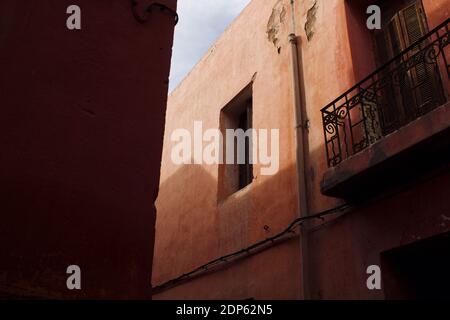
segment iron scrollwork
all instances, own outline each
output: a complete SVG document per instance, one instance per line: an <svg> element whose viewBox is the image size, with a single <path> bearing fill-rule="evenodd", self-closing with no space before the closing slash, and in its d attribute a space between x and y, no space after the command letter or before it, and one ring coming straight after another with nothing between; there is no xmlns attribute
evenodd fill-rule
<svg viewBox="0 0 450 320"><path fill-rule="evenodd" d="M450 19L447 20L381 67L340 96L321 110L322 114L326 153L329 167L336 166L350 156L362 151L385 136L437 107L445 102L444 90L442 76L447 75L450 82L450 65L448 61L448 54L445 50L449 43L449 29ZM425 92L431 88L433 94L425 99L417 99L418 93ZM426 80L422 80L425 74Z"/></svg>

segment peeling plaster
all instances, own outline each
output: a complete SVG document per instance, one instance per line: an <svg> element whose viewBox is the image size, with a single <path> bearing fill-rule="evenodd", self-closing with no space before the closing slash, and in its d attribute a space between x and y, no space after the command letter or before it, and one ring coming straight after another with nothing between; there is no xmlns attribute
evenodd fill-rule
<svg viewBox="0 0 450 320"><path fill-rule="evenodd" d="M308 10L307 15L305 26L305 30L308 42L309 41L311 41L314 35L315 31L315 26L317 10L318 8L317 1L314 1L314 3L312 7Z"/></svg>
<svg viewBox="0 0 450 320"><path fill-rule="evenodd" d="M279 0L272 9L272 13L270 17L268 22L267 27L268 40L274 44L277 50L279 54L281 50L280 39L280 34L281 28L284 23L286 19L286 14L287 12L282 0Z"/></svg>

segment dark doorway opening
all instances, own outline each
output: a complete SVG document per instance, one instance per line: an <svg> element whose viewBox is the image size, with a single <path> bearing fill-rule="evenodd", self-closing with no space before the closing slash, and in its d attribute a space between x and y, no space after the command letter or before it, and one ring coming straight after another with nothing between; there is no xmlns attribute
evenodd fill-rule
<svg viewBox="0 0 450 320"><path fill-rule="evenodd" d="M442 235L421 241L382 253L382 264L384 288L386 299L450 299L450 232Z"/></svg>

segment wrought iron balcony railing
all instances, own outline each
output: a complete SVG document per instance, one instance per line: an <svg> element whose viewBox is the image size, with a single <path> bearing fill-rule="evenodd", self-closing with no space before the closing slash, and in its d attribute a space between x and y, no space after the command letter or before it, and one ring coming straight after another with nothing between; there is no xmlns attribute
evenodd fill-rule
<svg viewBox="0 0 450 320"><path fill-rule="evenodd" d="M446 94L450 81L450 64L449 27L450 19L447 20L361 81L321 110L322 114L327 158L329 167L336 166L344 160L360 152L379 140L446 102Z"/></svg>

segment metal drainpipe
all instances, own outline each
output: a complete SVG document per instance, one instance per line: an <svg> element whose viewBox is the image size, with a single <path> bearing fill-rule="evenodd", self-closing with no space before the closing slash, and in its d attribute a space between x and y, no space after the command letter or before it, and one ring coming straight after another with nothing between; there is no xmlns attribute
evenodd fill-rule
<svg viewBox="0 0 450 320"><path fill-rule="evenodd" d="M298 214L300 219L308 216L307 180L306 177L306 160L308 155L307 144L307 130L306 111L302 103L302 97L300 77L299 71L300 69L299 57L298 42L295 32L295 21L294 0L291 0L292 26L293 30L289 37L289 41L291 45L291 52L292 82L294 95L293 96L293 101L295 117L296 137L296 163L298 186ZM300 239L301 257L301 287L303 298L308 300L310 297L308 263L308 233L306 224L301 227L299 241Z"/></svg>

